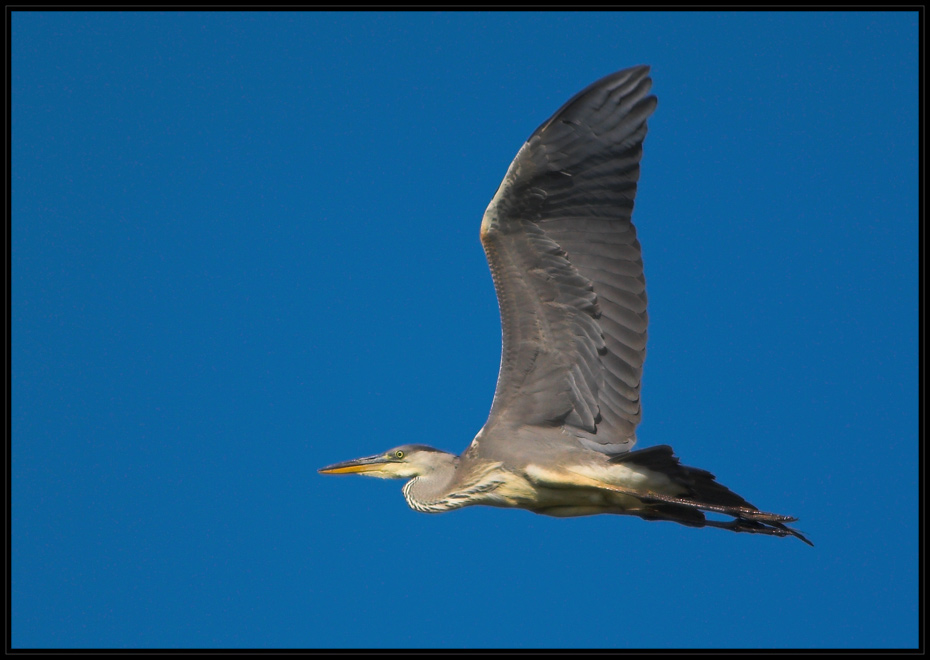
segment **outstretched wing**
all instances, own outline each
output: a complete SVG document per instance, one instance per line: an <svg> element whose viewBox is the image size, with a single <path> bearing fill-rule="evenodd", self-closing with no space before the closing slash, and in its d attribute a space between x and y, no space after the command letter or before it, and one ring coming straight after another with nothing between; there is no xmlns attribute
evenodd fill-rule
<svg viewBox="0 0 930 660"><path fill-rule="evenodd" d="M646 293L640 247L631 220L647 119L656 106L646 65L612 73L580 92L535 131L520 150L485 213L481 227L481 238L492 273L502 317L503 348L498 382L486 430L496 425L562 425L590 448L611 454L629 450L635 441L635 428L641 418L640 385L647 334Z"/></svg>

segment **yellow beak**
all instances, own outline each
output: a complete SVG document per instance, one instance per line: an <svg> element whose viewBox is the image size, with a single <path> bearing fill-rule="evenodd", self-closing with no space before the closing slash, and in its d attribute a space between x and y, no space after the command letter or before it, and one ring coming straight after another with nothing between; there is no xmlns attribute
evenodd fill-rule
<svg viewBox="0 0 930 660"><path fill-rule="evenodd" d="M383 455L376 455L347 461L338 463L319 469L318 472L322 474L341 474L360 473L377 471L381 471L384 465L388 462Z"/></svg>

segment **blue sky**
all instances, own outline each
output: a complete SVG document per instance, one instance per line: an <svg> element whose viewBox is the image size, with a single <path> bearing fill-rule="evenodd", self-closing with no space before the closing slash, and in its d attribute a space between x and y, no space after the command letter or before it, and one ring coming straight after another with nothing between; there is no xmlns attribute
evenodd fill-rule
<svg viewBox="0 0 930 660"><path fill-rule="evenodd" d="M916 13L30 13L12 14L12 646L16 647L667 648L916 647L918 638L918 17ZM487 418L501 356L498 308L477 233L481 215L522 141L570 96L608 72L650 63L659 107L650 122L634 219L643 246L651 319L639 447L670 443L686 464L704 468L762 509L792 515L815 544L614 516L560 519L478 506L432 517L408 509L397 482L317 475L321 466L414 441L461 452Z"/></svg>

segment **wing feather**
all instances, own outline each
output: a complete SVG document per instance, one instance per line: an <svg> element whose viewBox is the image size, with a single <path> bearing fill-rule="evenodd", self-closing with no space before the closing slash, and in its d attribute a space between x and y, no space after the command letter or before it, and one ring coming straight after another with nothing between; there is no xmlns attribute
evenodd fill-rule
<svg viewBox="0 0 930 660"><path fill-rule="evenodd" d="M631 219L647 122L656 105L647 68L642 65L607 76L576 95L535 131L519 151L483 218L480 235L495 283L502 319L503 348L497 388L486 428L496 425L560 425L591 448L610 454L631 449L640 417L640 384L645 353L647 323L645 283L640 248Z"/></svg>

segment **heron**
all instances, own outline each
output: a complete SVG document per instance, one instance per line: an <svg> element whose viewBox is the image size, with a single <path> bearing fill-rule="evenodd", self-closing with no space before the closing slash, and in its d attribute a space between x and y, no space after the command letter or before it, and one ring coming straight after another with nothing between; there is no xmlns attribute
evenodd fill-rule
<svg viewBox="0 0 930 660"><path fill-rule="evenodd" d="M631 219L648 119L657 105L648 66L641 65L612 73L580 91L537 128L519 150L483 215L479 231L498 299L502 329L502 356L489 418L460 456L422 444L405 444L382 453L321 467L321 474L349 474L407 480L401 491L411 509L436 514L472 505L520 508L555 517L614 514L783 537L792 536L812 545L802 533L787 526L795 517L763 512L720 483L706 470L683 465L668 444L633 450L641 414L640 392L647 336L647 301L641 248Z"/></svg>

